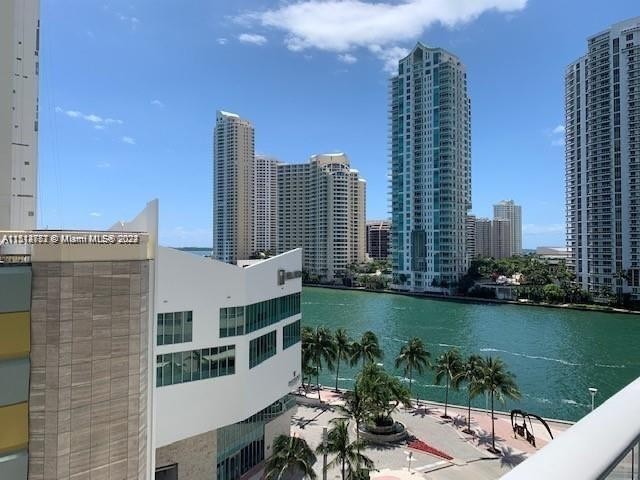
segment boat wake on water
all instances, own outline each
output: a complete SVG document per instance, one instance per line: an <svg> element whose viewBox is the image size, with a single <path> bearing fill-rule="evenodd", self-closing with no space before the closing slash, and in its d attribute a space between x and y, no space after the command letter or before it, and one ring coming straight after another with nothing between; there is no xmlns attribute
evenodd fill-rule
<svg viewBox="0 0 640 480"><path fill-rule="evenodd" d="M483 352L498 352L521 357L540 360L549 361L555 362L570 366L579 366L583 364L570 362L566 360L553 358L542 356L529 355L521 353L513 352L505 350L498 349L492 348L481 348L480 351Z"/></svg>

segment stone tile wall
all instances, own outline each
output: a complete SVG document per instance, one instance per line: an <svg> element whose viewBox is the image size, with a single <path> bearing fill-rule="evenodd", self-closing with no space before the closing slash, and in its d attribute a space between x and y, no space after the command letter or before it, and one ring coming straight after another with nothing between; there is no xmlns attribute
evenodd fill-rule
<svg viewBox="0 0 640 480"><path fill-rule="evenodd" d="M216 479L217 439L215 430L191 437L157 449L156 452L156 467L161 467L178 463L178 475L180 480L189 480Z"/></svg>
<svg viewBox="0 0 640 480"><path fill-rule="evenodd" d="M29 456L29 479L120 480L146 479L147 423L147 384L149 284L149 263L145 261L120 261L116 262L62 262L33 264L31 331L31 379L29 401L30 431Z"/></svg>

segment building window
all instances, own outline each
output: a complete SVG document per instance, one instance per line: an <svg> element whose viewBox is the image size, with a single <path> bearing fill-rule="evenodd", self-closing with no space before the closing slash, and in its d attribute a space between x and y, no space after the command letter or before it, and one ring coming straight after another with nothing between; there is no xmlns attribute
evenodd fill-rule
<svg viewBox="0 0 640 480"><path fill-rule="evenodd" d="M301 338L301 333L300 320L296 321L283 327L283 350L299 342Z"/></svg>
<svg viewBox="0 0 640 480"><path fill-rule="evenodd" d="M249 368L253 368L276 354L276 332L275 330L250 341Z"/></svg>
<svg viewBox="0 0 640 480"><path fill-rule="evenodd" d="M265 301L256 303L242 307L226 307L220 309L220 336L221 338L249 333L271 325L285 319L295 315L300 314L300 293L296 293L289 295L272 299Z"/></svg>
<svg viewBox="0 0 640 480"><path fill-rule="evenodd" d="M182 352L175 352L157 356L156 373L156 386L158 387L230 375L235 374L235 344L230 346L214 347Z"/></svg>
<svg viewBox="0 0 640 480"><path fill-rule="evenodd" d="M167 345L192 341L192 311L160 313L157 316L157 345Z"/></svg>

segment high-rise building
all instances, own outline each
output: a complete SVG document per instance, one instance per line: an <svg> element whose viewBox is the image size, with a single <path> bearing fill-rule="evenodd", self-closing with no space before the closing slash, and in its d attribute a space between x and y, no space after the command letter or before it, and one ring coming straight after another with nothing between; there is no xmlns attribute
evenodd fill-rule
<svg viewBox="0 0 640 480"><path fill-rule="evenodd" d="M33 480L102 476L108 471L111 477L129 480L148 480L153 470L153 338L157 231L157 201L153 203L131 223L117 224L117 231L39 231L40 244L23 244L25 255L7 255L7 243L0 246L0 319L0 479Z"/></svg>
<svg viewBox="0 0 640 480"><path fill-rule="evenodd" d="M476 216L471 214L466 216L466 250L468 261L469 262L476 257Z"/></svg>
<svg viewBox="0 0 640 480"><path fill-rule="evenodd" d="M287 395L300 384L300 332L301 250L296 250L264 260L240 261L236 266L157 245L158 206L155 200L131 222L117 224L108 231L42 231L37 234L57 240L28 246L25 255L5 255L8 245L0 245L0 420L0 479L27 480L105 476L126 480L157 479L173 479L196 480L204 478L235 480L270 456L274 438L289 431L294 401Z"/></svg>
<svg viewBox="0 0 640 480"><path fill-rule="evenodd" d="M389 241L391 222L384 220L375 220L367 222L366 228L367 248L367 253L369 257L375 260L387 260L389 253Z"/></svg>
<svg viewBox="0 0 640 480"><path fill-rule="evenodd" d="M513 256L512 241L512 228L510 220L502 218L496 218L491 221L491 247L490 251L493 258L498 259L507 258Z"/></svg>
<svg viewBox="0 0 640 480"><path fill-rule="evenodd" d="M37 165L38 127L39 22L39 0L5 0L0 3L0 99L0 229L11 230L33 230L36 226Z"/></svg>
<svg viewBox="0 0 640 480"><path fill-rule="evenodd" d="M278 160L274 158L261 155L255 157L253 177L253 224L252 233L253 237L252 252L264 252L268 251L275 252L277 239L277 168Z"/></svg>
<svg viewBox="0 0 640 480"><path fill-rule="evenodd" d="M473 249L473 254L470 258L492 257L496 259L507 258L513 255L512 242L512 232L510 220L499 218L491 220L487 218L477 218L470 214L467 218L467 246Z"/></svg>
<svg viewBox="0 0 640 480"><path fill-rule="evenodd" d="M213 258L229 263L236 263L238 259L248 259L252 253L253 239L253 220L254 162L255 158L254 129L250 122L241 118L236 114L218 110L214 132L214 150L213 169L214 175L213 218Z"/></svg>
<svg viewBox="0 0 640 480"><path fill-rule="evenodd" d="M521 206L516 204L513 200L503 200L493 206L494 219L506 219L510 221L511 231L510 235L511 239L512 255L522 255L522 211Z"/></svg>
<svg viewBox="0 0 640 480"><path fill-rule="evenodd" d="M487 218L475 218L475 257L492 257L492 227L491 220Z"/></svg>
<svg viewBox="0 0 640 480"><path fill-rule="evenodd" d="M278 164L278 239L277 252L283 252L292 248L303 247L303 267L309 275L318 276L320 280L330 282L338 280L346 274L350 264L364 262L366 258L366 232L365 225L366 181L359 176L359 171L350 168L348 157L344 153L313 155L308 164Z"/></svg>
<svg viewBox="0 0 640 480"><path fill-rule="evenodd" d="M618 23L587 39L587 53L569 65L565 73L565 121L567 246L572 254L569 263L582 287L598 295L603 288L619 294L631 293L636 299L640 297L640 76L640 16Z"/></svg>
<svg viewBox="0 0 640 480"><path fill-rule="evenodd" d="M399 62L397 75L392 78L390 84L391 197L392 207L392 263L394 288L415 291L426 291L455 283L467 270L468 262L465 243L467 213L471 207L471 151L470 100L467 93L467 79L465 67L456 56L440 48L430 48L419 42L411 53Z"/></svg>
<svg viewBox="0 0 640 480"><path fill-rule="evenodd" d="M277 167L277 242L276 249L278 253L305 246L305 240L306 191L310 167L309 164L290 164L280 163ZM304 248L303 257L307 253Z"/></svg>

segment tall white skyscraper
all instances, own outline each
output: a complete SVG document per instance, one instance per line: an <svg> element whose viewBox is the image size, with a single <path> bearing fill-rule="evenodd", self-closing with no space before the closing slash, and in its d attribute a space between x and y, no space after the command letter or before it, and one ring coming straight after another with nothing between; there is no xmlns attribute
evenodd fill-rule
<svg viewBox="0 0 640 480"><path fill-rule="evenodd" d="M30 230L36 228L37 163L38 129L38 81L39 59L39 0L3 0L0 4L0 83L0 229L11 230Z"/></svg>
<svg viewBox="0 0 640 480"><path fill-rule="evenodd" d="M399 62L397 74L391 79L390 101L391 185L392 217L392 263L394 288L415 291L427 291L453 285L466 272L468 265L466 250L466 217L471 205L471 147L470 100L467 93L467 79L465 67L456 56L440 48L430 48L419 42L411 53Z"/></svg>
<svg viewBox="0 0 640 480"><path fill-rule="evenodd" d="M270 251L275 252L277 239L277 170L278 160L274 158L261 155L255 156L253 179L253 200L254 204L253 211L253 239L252 252L263 252Z"/></svg>
<svg viewBox="0 0 640 480"><path fill-rule="evenodd" d="M213 221L213 258L229 263L236 263L238 259L248 259L252 253L253 241L252 231L253 221L254 161L255 157L254 128L248 120L241 119L237 114L222 111L218 111L214 133L214 153L213 166L214 176Z"/></svg>
<svg viewBox="0 0 640 480"><path fill-rule="evenodd" d="M318 276L321 281L334 281L345 275L350 264L364 262L366 258L366 181L359 176L358 171L350 168L348 157L344 153L313 155L308 164L278 164L278 254L294 248L303 247L303 267L308 274Z"/></svg>
<svg viewBox="0 0 640 480"><path fill-rule="evenodd" d="M633 295L636 299L640 298L640 16L618 23L587 39L587 53L569 65L565 71L566 186L567 246L571 252L570 265L582 287L597 294L609 288L613 293Z"/></svg>
<svg viewBox="0 0 640 480"><path fill-rule="evenodd" d="M511 239L510 240L512 252L512 255L522 255L522 210L521 206L516 204L513 200L503 200L493 206L494 219L506 219L510 221L510 226L511 230L510 235Z"/></svg>

